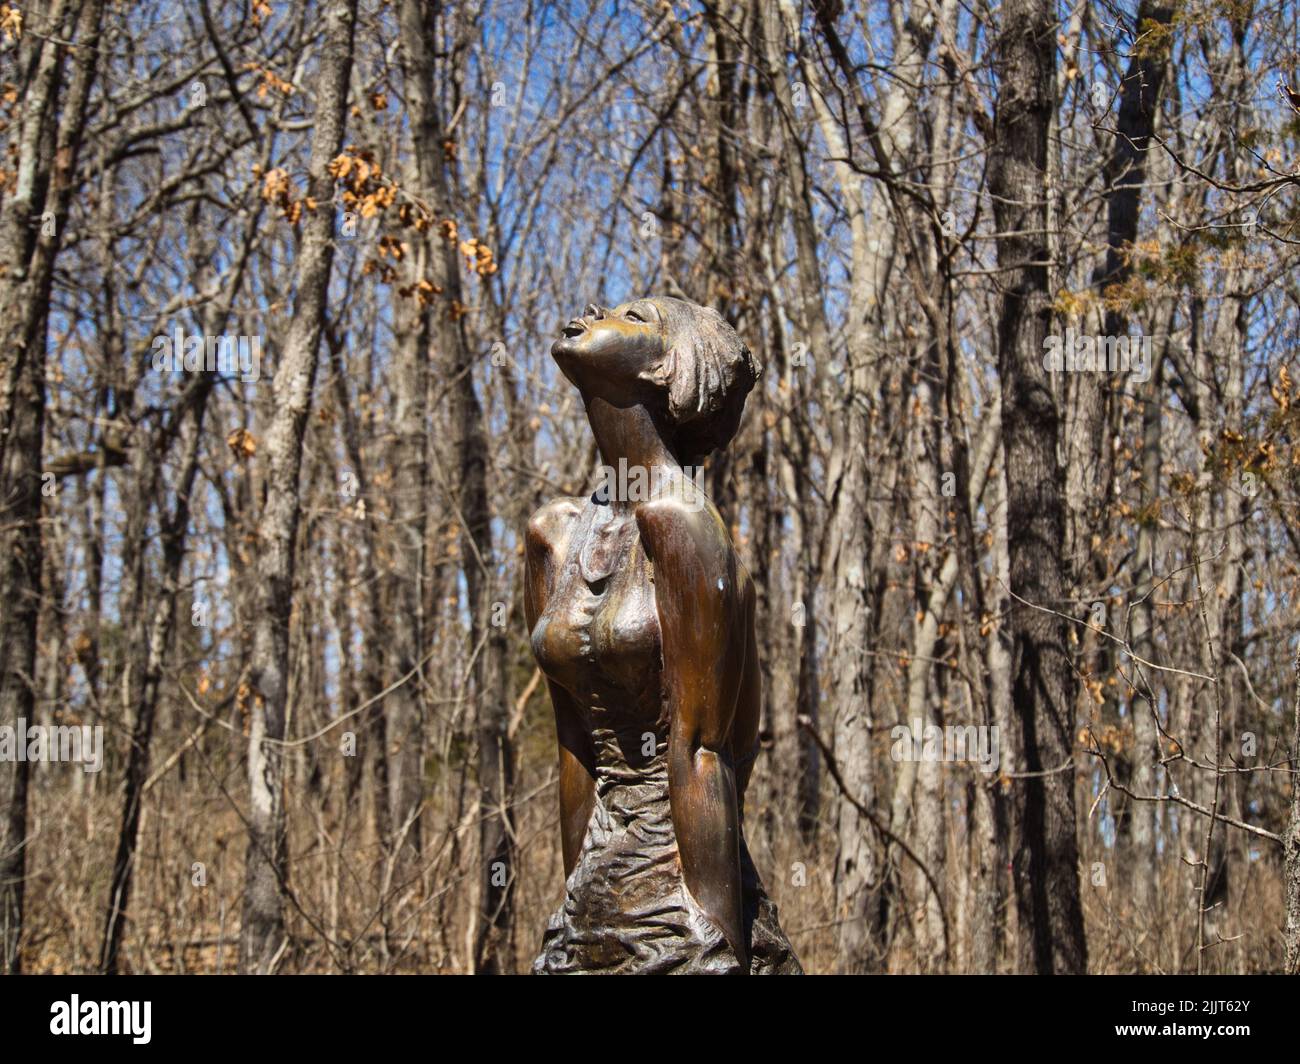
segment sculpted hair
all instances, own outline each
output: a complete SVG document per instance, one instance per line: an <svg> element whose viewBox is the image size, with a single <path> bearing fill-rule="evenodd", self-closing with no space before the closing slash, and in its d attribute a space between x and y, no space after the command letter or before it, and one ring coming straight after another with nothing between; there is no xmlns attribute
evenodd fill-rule
<svg viewBox="0 0 1300 1064"><path fill-rule="evenodd" d="M761 375L762 367L731 326L716 310L666 296L652 299L661 316L665 339L666 358L648 373L652 380L666 389L667 416L673 428L672 441L679 460L686 465L700 464L712 451L726 447L737 431L747 396Z"/></svg>

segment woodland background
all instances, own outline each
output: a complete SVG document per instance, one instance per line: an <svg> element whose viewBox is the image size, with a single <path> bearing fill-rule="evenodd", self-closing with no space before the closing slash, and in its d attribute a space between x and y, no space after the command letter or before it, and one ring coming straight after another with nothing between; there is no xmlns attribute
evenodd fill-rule
<svg viewBox="0 0 1300 1064"><path fill-rule="evenodd" d="M0 763L0 959L8 971L525 971L562 891L552 717L521 618L521 527L541 501L594 488L596 457L577 399L547 355L560 324L583 306L661 292L717 306L766 365L736 443L709 465L708 484L758 585L765 721L745 818L750 848L809 971L1294 971L1300 963L1300 718L1297 707L1297 305L1300 7L1284 2L839 1L435 0L33 0L0 6L0 720L102 726L106 765ZM1001 768L891 759L892 727L911 722L1000 727ZM1043 339L1065 332L1151 338L1151 375L1045 372ZM155 371L153 341L175 333L259 339L261 376Z"/></svg>

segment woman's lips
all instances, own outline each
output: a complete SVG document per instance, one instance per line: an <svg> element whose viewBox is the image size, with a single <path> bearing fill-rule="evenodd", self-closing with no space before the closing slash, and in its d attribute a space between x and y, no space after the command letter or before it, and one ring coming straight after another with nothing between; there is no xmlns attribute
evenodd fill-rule
<svg viewBox="0 0 1300 1064"><path fill-rule="evenodd" d="M587 326L584 320L580 318L576 318L569 321L564 327L562 331L563 336L567 338L574 338L587 331Z"/></svg>

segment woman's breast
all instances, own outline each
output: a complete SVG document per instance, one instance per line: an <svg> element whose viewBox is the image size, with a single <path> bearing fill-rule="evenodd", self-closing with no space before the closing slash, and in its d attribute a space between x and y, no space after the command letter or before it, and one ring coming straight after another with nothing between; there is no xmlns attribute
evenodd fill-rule
<svg viewBox="0 0 1300 1064"><path fill-rule="evenodd" d="M590 586L573 562L560 573L545 609L531 633L532 649L544 674L573 694L582 708L589 711L644 708L649 693L653 693L656 712L660 691L661 657L660 634L650 565L638 548L607 578Z"/></svg>

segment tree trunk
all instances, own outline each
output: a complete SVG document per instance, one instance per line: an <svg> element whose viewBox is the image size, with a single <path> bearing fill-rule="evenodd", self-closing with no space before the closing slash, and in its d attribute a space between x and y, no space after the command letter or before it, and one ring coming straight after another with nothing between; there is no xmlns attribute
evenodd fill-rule
<svg viewBox="0 0 1300 1064"><path fill-rule="evenodd" d="M266 499L257 530L260 554L256 570L256 603L250 676L254 699L249 745L250 812L240 949L240 972L268 974L274 970L287 946L281 900L287 868L282 782L289 653L288 637L292 604L295 544L300 513L299 480L305 428L311 402L333 258L332 178L327 168L342 148L356 15L356 0L331 0L324 11L325 37L321 56L307 194L318 206L306 214L296 269L296 299L285 350L274 375L274 413L267 439Z"/></svg>
<svg viewBox="0 0 1300 1064"><path fill-rule="evenodd" d="M1125 284L1132 274L1131 250L1137 238L1148 145L1152 136L1167 64L1167 46L1135 49L1120 89L1121 98L1114 151L1108 165L1108 242L1104 267L1092 279L1104 298L1109 287ZM1153 608L1158 516L1154 509L1160 494L1161 412L1158 366L1148 366L1150 378L1142 387L1142 509L1137 537L1133 592L1136 604L1131 642L1136 654L1153 661ZM1140 922L1149 919L1154 895L1155 857L1155 802L1131 802L1127 811L1130 878L1135 916ZM1156 705L1146 697L1153 693L1149 688L1130 701L1129 709L1134 733L1132 787L1136 794L1155 794L1157 749ZM1126 334L1130 323L1122 309L1112 300L1105 314L1104 332L1108 337ZM1167 26L1173 9L1144 0L1136 16L1139 27L1147 20ZM1148 673L1147 679L1154 685L1157 677Z"/></svg>
<svg viewBox="0 0 1300 1064"><path fill-rule="evenodd" d="M495 561L487 473L488 440L473 371L475 360L464 316L455 309L463 304L458 249L444 240L431 240L427 267L442 296L430 308L423 325L445 360L446 380L454 382L448 396L454 435L457 483L452 486L454 509L462 518L460 548L469 610L474 716L478 741L479 827L479 901L474 960L476 972L495 973L504 969L513 919L514 887L517 874L512 811L514 756L508 732L509 716L505 603L494 598ZM434 94L434 48L443 11L441 0L403 0L399 11L407 73L407 90L421 183L436 218L453 218L451 160L442 146L446 137Z"/></svg>
<svg viewBox="0 0 1300 1064"><path fill-rule="evenodd" d="M1086 969L1086 947L1079 890L1074 793L1074 680L1065 619L1051 611L1062 611L1066 580L1060 547L1065 533L1063 478L1057 454L1059 414L1043 363L1044 342L1052 317L1048 285L1047 152L1054 111L1055 8L1048 0L1007 0L997 40L999 87L990 164L990 185L998 231L997 258L1005 286L999 309L998 338L1008 485L1008 541L1012 602L1012 699L1020 727L1024 777L1016 781L1014 876L1022 933L1020 967L1040 973L1083 973Z"/></svg>
<svg viewBox="0 0 1300 1064"><path fill-rule="evenodd" d="M86 0L70 36L76 41L75 65L57 122L58 91L69 29L63 26L69 5L56 1L46 17L33 16L25 37L36 42L35 75L24 90L15 192L6 199L0 221L0 601L5 607L0 614L0 720L14 727L21 718L33 723L42 563L41 521L47 325L55 261L61 248L89 98L98 60L102 0ZM26 864L27 762L13 761L0 766L0 971L19 972Z"/></svg>
<svg viewBox="0 0 1300 1064"><path fill-rule="evenodd" d="M1286 972L1300 975L1300 787L1296 773L1300 771L1300 649L1294 662L1295 691L1293 705L1292 739L1289 766L1292 773L1291 800L1288 822L1284 839L1284 885L1286 909L1285 933Z"/></svg>

